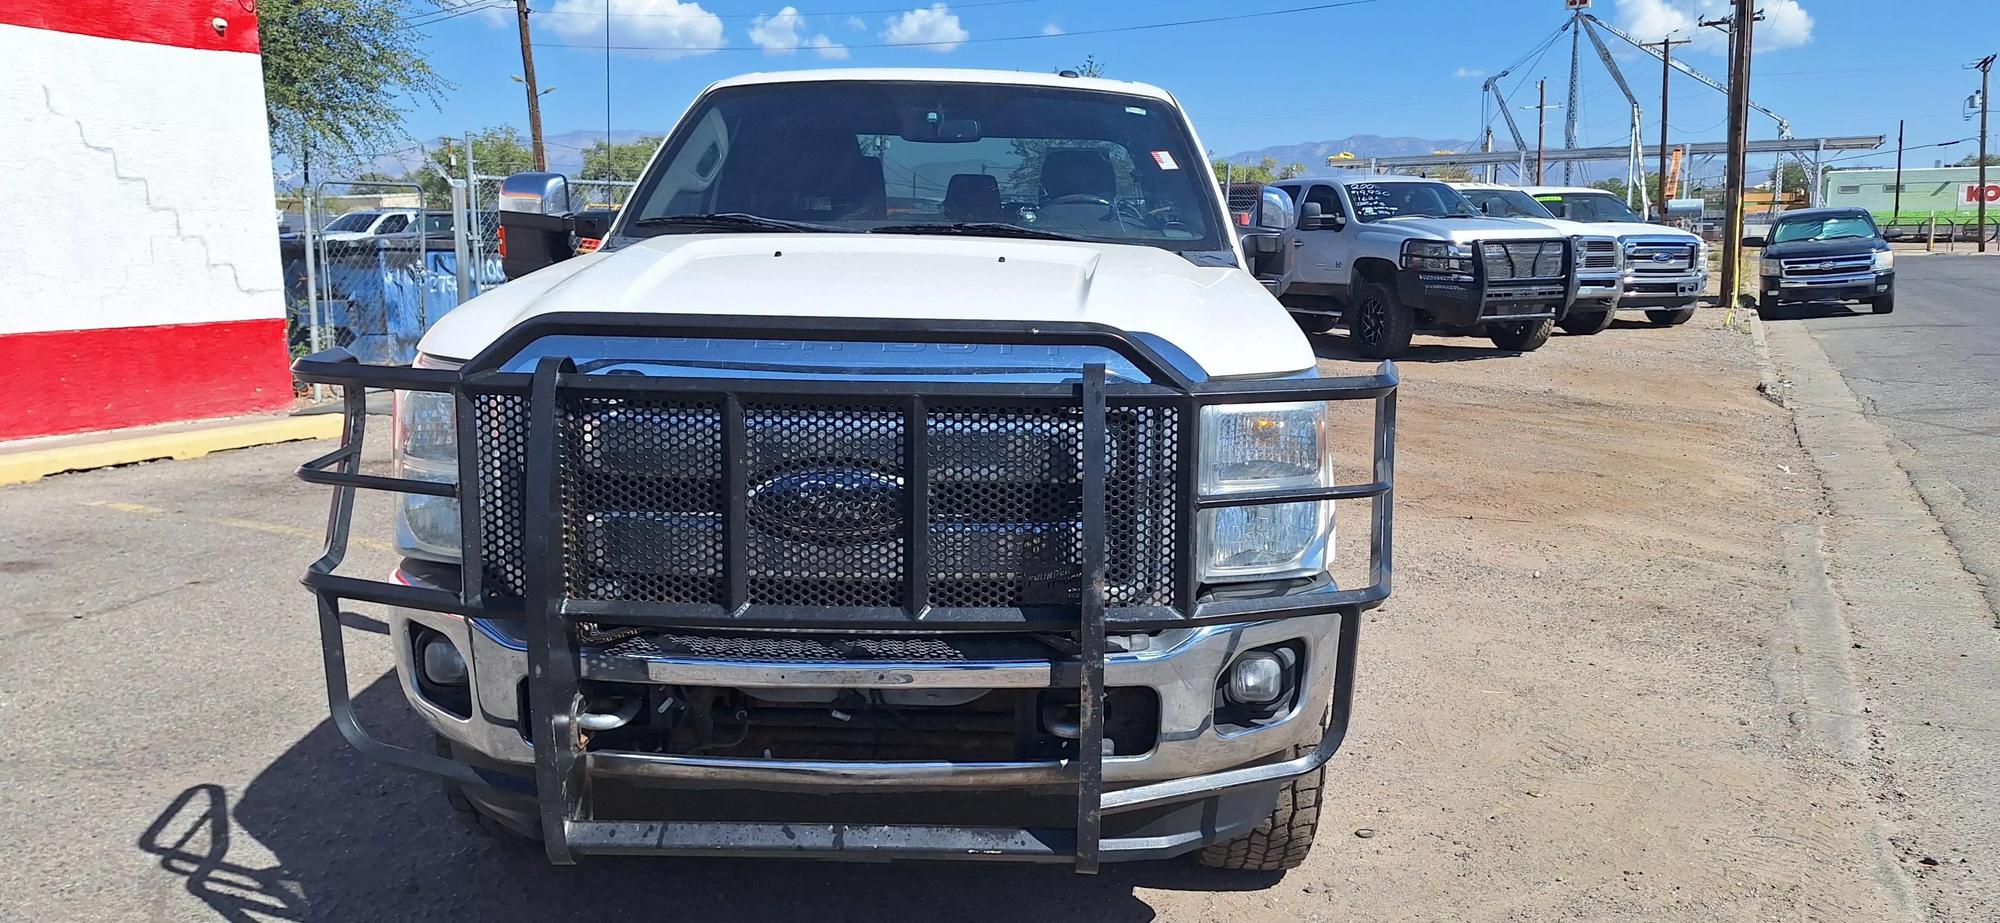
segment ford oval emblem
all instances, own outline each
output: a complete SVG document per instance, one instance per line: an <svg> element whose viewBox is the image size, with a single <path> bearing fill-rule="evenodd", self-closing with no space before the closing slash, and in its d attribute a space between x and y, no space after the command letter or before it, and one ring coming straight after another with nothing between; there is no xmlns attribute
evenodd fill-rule
<svg viewBox="0 0 2000 923"><path fill-rule="evenodd" d="M1657 263L1664 263L1671 262L1674 258L1673 254L1663 251L1652 253L1651 260Z"/></svg>
<svg viewBox="0 0 2000 923"><path fill-rule="evenodd" d="M904 485L901 477L867 467L830 465L781 471L753 485L748 491L748 510L751 523L762 531L790 539L820 543L841 544L881 540L895 534L904 521Z"/></svg>

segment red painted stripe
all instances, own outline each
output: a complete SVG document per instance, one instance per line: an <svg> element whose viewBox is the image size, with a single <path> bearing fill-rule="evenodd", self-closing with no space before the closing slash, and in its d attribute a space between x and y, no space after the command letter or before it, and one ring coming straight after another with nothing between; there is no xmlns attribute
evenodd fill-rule
<svg viewBox="0 0 2000 923"><path fill-rule="evenodd" d="M117 428L271 410L287 406L294 397L283 318L237 321L0 335L0 369L4 369L8 396L0 401L0 440Z"/></svg>
<svg viewBox="0 0 2000 923"><path fill-rule="evenodd" d="M256 53L260 50L255 0L0 0L0 24L195 49ZM227 25L219 32L213 23L220 17Z"/></svg>

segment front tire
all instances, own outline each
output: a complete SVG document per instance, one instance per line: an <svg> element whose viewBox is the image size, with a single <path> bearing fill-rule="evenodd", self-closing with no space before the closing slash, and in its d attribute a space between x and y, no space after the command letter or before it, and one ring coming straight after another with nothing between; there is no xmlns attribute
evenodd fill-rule
<svg viewBox="0 0 2000 923"><path fill-rule="evenodd" d="M1684 324L1694 316L1695 308L1691 306L1678 309L1667 309L1649 310L1645 312L1648 319L1658 326L1676 326Z"/></svg>
<svg viewBox="0 0 2000 923"><path fill-rule="evenodd" d="M1573 312L1557 323L1564 332L1571 335L1584 336L1594 335L1608 328L1614 316L1614 311L1600 311L1577 313Z"/></svg>
<svg viewBox="0 0 2000 923"><path fill-rule="evenodd" d="M1540 320L1500 325L1489 325L1489 338L1498 348L1518 352L1531 352L1541 347L1550 337L1554 324L1549 318Z"/></svg>
<svg viewBox="0 0 2000 923"><path fill-rule="evenodd" d="M1235 839L1207 846L1198 854L1198 861L1205 867L1234 871L1272 872L1292 869L1303 863L1312 848L1320 811L1320 797L1326 772L1323 767L1293 779L1280 791L1273 811L1250 832Z"/></svg>
<svg viewBox="0 0 2000 923"><path fill-rule="evenodd" d="M1894 307L1894 292L1874 298L1868 302L1873 314L1888 314L1893 313Z"/></svg>
<svg viewBox="0 0 2000 923"><path fill-rule="evenodd" d="M1415 329L1414 311L1402 304L1393 286L1379 282L1365 284L1360 287L1346 316L1349 335L1358 353L1365 358L1381 360L1397 357L1407 350Z"/></svg>
<svg viewBox="0 0 2000 923"><path fill-rule="evenodd" d="M1323 314L1312 314L1293 312L1291 316L1302 331L1308 334L1324 334L1330 332L1337 326L1338 316Z"/></svg>

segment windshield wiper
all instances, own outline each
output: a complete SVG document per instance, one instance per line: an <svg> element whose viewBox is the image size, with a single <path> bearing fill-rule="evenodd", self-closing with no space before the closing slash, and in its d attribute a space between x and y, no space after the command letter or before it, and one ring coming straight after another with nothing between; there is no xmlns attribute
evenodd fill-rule
<svg viewBox="0 0 2000 923"><path fill-rule="evenodd" d="M959 222L955 223L884 225L869 229L869 233L961 235L1090 242L1091 238L1000 222Z"/></svg>
<svg viewBox="0 0 2000 923"><path fill-rule="evenodd" d="M723 231L766 231L832 233L850 233L852 229L760 216L746 213L731 212L725 213L656 216L635 220L631 226L638 228L682 228L690 230Z"/></svg>

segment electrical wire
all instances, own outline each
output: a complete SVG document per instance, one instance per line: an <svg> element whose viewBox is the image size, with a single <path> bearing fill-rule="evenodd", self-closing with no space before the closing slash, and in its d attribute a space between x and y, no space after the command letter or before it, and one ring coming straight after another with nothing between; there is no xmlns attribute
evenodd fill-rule
<svg viewBox="0 0 2000 923"><path fill-rule="evenodd" d="M513 3L502 0L482 0L476 3L445 8L404 18L401 22L407 27L420 28L483 11L512 7Z"/></svg>
<svg viewBox="0 0 2000 923"><path fill-rule="evenodd" d="M1239 21L1357 6L1374 3L1381 0L1343 0L1335 2L1250 13L1085 30L1075 30L1053 35L1039 33L953 40L867 43L845 45L848 49L957 46L1123 33ZM613 45L610 50L639 51L710 52L763 52L761 48L749 46ZM536 47L604 49L602 44L536 43Z"/></svg>
<svg viewBox="0 0 2000 923"><path fill-rule="evenodd" d="M775 14L761 13L711 13L704 10L699 12L654 13L627 13L611 12L611 16L625 18L713 18L727 20L747 20L770 17ZM907 12L913 8L909 3L899 7L824 11L798 11L795 15L801 18L818 17L851 16ZM981 2L960 3L956 2L950 4L952 11L976 8L1043 2L1045 0L981 0ZM598 11L560 10L534 11L543 15L567 15L601 18L606 14Z"/></svg>

